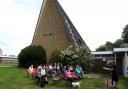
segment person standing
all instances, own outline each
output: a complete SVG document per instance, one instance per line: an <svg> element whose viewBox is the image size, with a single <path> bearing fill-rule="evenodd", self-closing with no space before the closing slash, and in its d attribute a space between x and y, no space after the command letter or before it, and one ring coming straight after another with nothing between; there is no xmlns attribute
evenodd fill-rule
<svg viewBox="0 0 128 89"><path fill-rule="evenodd" d="M117 70L117 66L114 64L112 68L108 68L104 67L103 68L108 71L111 71L111 75L112 81L111 80L112 87L116 87L114 88L118 89L118 82L119 80Z"/></svg>
<svg viewBox="0 0 128 89"><path fill-rule="evenodd" d="M113 65L112 74L112 85L113 87L113 82L115 82L115 86L117 89L119 78L118 77L117 70L117 66L115 65Z"/></svg>

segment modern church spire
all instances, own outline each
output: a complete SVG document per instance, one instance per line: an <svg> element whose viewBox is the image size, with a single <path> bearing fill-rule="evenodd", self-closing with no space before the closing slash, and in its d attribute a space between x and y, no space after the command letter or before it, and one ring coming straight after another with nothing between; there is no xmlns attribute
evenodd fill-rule
<svg viewBox="0 0 128 89"><path fill-rule="evenodd" d="M79 33L78 33L76 29L68 17L63 9L60 5L58 1L56 0L43 0L43 4L41 8L40 14L38 20L34 35L32 43L32 45L41 45L44 49L45 47L47 58L48 59L47 62L50 59L52 52L53 54L56 50L60 51L64 50L70 46L71 45L76 45L78 46L84 44L82 45L86 45L84 41L81 37Z"/></svg>

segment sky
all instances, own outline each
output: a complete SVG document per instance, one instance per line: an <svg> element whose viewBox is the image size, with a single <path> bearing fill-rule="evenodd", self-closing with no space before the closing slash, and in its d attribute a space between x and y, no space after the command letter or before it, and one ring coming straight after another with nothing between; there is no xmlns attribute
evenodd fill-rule
<svg viewBox="0 0 128 89"><path fill-rule="evenodd" d="M127 6L128 1L126 0L58 0L65 11L76 28L86 43L93 52L98 46L105 44L106 41L110 41L113 42L117 39L121 38L121 34L126 24L128 24L128 4ZM4 55L18 55L23 48L31 44L35 29L40 10L42 3L43 0L1 0L0 3L0 47L2 50Z"/></svg>

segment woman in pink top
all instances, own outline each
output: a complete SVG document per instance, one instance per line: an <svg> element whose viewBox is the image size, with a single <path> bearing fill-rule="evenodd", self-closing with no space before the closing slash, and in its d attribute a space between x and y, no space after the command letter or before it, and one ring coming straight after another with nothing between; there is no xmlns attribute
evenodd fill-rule
<svg viewBox="0 0 128 89"><path fill-rule="evenodd" d="M70 68L71 67L67 66L65 72L65 76L66 80L67 80L72 82L73 80L72 79L71 70L70 72Z"/></svg>

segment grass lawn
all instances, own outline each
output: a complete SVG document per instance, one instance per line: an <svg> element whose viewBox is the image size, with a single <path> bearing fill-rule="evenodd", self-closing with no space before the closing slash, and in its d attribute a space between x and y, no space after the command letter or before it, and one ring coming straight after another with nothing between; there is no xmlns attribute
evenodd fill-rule
<svg viewBox="0 0 128 89"><path fill-rule="evenodd" d="M26 75L26 71L25 69L17 68L17 66L7 67L1 67L3 65L0 65L0 85L0 89L40 89L42 88L37 87L36 84L37 81L33 79L31 79ZM104 83L104 78L84 78L86 79L82 80L81 87L81 89L103 89ZM56 83L57 82L53 82L50 78L49 80L49 84L45 86L47 87L43 88L42 89L71 89L71 86L67 85L64 80L61 80ZM121 78L119 82L119 83L120 88L118 89L127 89L128 87L128 79L126 79L122 77Z"/></svg>
<svg viewBox="0 0 128 89"><path fill-rule="evenodd" d="M119 84L120 89L128 89L128 78L126 78L120 77Z"/></svg>

